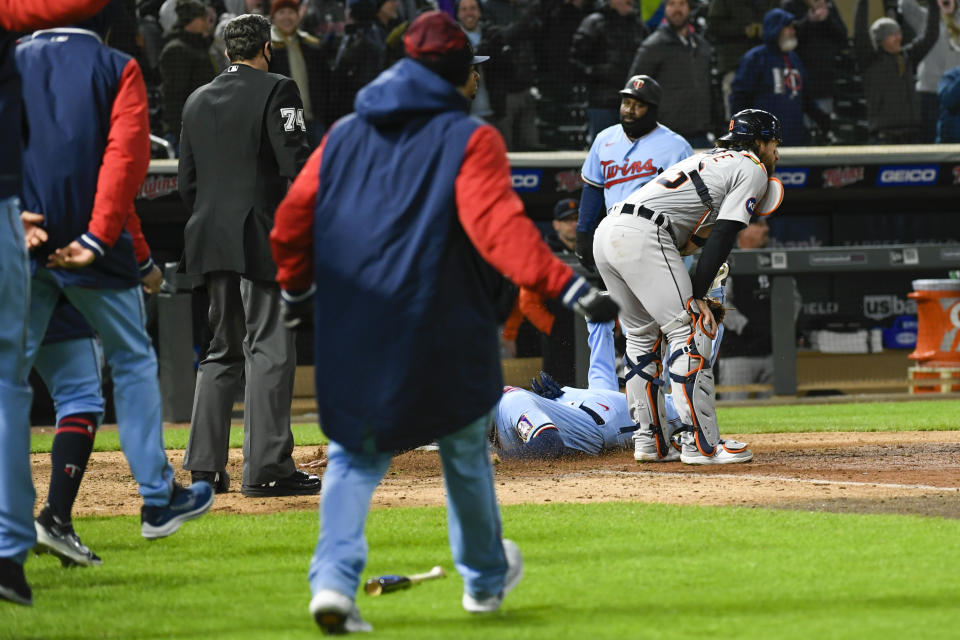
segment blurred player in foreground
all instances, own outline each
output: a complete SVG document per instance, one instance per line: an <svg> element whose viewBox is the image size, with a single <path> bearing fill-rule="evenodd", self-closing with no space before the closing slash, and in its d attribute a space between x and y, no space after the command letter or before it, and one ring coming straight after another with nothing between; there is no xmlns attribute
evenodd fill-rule
<svg viewBox="0 0 960 640"><path fill-rule="evenodd" d="M337 363L336 367L318 365L315 376L319 420L330 440L321 507L321 534L310 566L311 614L324 632L370 631L353 603L367 555L364 527L371 497L396 451L438 441L448 499L449 540L455 566L463 578L462 608L471 613L494 612L522 576L522 557L516 545L503 538L487 440L502 381L495 313L489 284L502 273L519 286L528 286L598 321L613 320L617 306L551 254L512 189L504 141L495 128L467 116L478 78L472 48L463 31L442 11L418 15L403 36L407 55L356 94L355 113L338 121L309 160L278 209L271 237L289 327L315 315L315 363ZM358 385L372 370L386 384Z"/></svg>

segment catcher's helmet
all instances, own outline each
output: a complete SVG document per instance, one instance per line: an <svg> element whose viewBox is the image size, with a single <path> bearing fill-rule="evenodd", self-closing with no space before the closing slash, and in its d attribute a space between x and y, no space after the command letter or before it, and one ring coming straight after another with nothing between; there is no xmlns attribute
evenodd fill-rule
<svg viewBox="0 0 960 640"><path fill-rule="evenodd" d="M745 109L734 114L730 121L728 133L720 137L721 141L746 142L751 142L756 139L767 141L772 139L782 143L782 126L777 117L766 111L758 109Z"/></svg>
<svg viewBox="0 0 960 640"><path fill-rule="evenodd" d="M635 75L628 80L624 88L618 92L622 96L630 97L641 101L650 106L658 106L661 100L662 90L659 84L652 78L646 75Z"/></svg>

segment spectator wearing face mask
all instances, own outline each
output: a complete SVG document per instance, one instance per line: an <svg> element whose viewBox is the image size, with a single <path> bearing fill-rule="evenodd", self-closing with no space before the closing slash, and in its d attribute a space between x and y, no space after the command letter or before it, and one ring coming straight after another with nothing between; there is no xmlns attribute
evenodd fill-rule
<svg viewBox="0 0 960 640"><path fill-rule="evenodd" d="M802 146L806 139L803 116L805 111L813 118L822 129L829 129L829 115L817 109L805 92L806 71L795 50L798 44L794 15L781 9L772 9L763 17L763 44L748 51L741 61L731 86L730 109L734 113L747 108L763 109L773 114L781 121L783 129L783 145Z"/></svg>

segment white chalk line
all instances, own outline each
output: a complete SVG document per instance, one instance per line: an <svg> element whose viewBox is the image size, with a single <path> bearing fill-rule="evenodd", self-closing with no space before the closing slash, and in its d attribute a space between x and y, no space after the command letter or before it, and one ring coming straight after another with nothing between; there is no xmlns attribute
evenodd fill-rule
<svg viewBox="0 0 960 640"><path fill-rule="evenodd" d="M846 481L771 475L743 474L711 474L695 475L691 473L644 471L631 472L627 471L596 470L582 473L565 474L561 477L574 477L588 475L615 475L645 477L666 477L708 479L717 478L735 480L748 480L772 482L792 482L800 484L806 484L832 486L870 487L893 489L947 492L960 492L960 487L943 487L930 485L870 482Z"/></svg>

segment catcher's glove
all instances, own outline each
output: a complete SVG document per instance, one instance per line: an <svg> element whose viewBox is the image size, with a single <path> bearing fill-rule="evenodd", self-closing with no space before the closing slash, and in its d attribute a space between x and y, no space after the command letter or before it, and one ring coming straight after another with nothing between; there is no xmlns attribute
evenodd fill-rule
<svg viewBox="0 0 960 640"><path fill-rule="evenodd" d="M721 301L712 297L708 296L703 299L709 307L716 323L718 325L722 322L725 316L725 309Z"/></svg>
<svg viewBox="0 0 960 640"><path fill-rule="evenodd" d="M541 371L538 376L531 379L531 388L533 392L547 399L555 399L563 394L561 386L558 382L545 372Z"/></svg>

